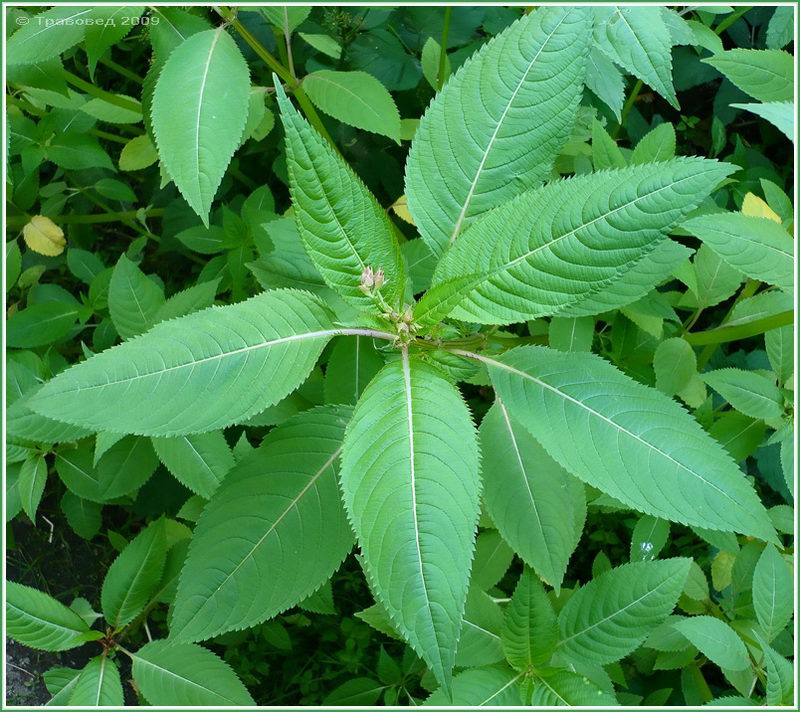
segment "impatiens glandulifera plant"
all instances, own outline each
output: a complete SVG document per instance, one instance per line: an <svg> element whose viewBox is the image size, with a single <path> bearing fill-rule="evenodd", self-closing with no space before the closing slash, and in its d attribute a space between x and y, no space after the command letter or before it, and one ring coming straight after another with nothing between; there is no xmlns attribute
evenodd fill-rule
<svg viewBox="0 0 800 712"><path fill-rule="evenodd" d="M328 289L321 296L295 287L272 289L232 305L164 312L163 294L124 256L114 270L110 290L134 283L129 310L118 297L110 311L123 342L63 371L14 403L17 433L33 442L44 428L53 442L78 443L58 453L56 468L72 490L94 503L127 494L147 479L159 460L202 499L202 511L189 541L160 519L131 542L108 573L102 604L108 632L90 631L84 616L29 588L9 584L9 634L32 647L59 651L100 636L104 653L58 689L74 705L89 698L66 689L89 690L101 704L120 704L121 690L112 656L127 651L141 695L156 704L249 704L249 694L221 661L197 643L262 623L305 601L326 584L355 546L375 602L368 617L412 646L439 685L430 704L617 704L608 670L640 646L712 660L739 691L761 679L768 701L788 699L791 665L770 646L791 620L791 579L773 518L729 451L675 397L698 409L707 385L748 416L763 420L791 450L792 419L785 388L791 374L791 346L773 336L770 358L784 363L780 385L756 372L699 371L693 345L719 344L790 324L794 245L779 217L727 211L717 189L734 183L738 165L701 157L675 156L675 130L656 128L625 155L597 119L592 124L592 164L562 180L554 166L573 136L586 86L603 99L596 65L628 68L676 106L670 66L636 54L637 36L669 54L675 34L693 29L678 16L653 8L542 7L516 20L467 59L437 92L417 127L404 171L407 210L435 267L420 289L391 218L328 139L301 116L274 75L294 221L307 257ZM204 223L247 121L249 67L224 26L194 33L160 63L149 119L165 180L171 180ZM697 582L697 564L685 556L657 560L672 522L691 528L723 553L739 533L753 542L753 630L735 630L720 615L671 616L677 603ZM596 323L624 313L643 333L675 312L659 286L676 276L687 285L695 314L687 329L658 344L654 385L633 378L604 356L622 347L618 334L602 355L591 353ZM602 507L639 512L629 564L602 569L582 588L561 591L567 568L584 529L588 495ZM497 529L499 541L524 561L524 570L489 644L469 636L490 596L475 582L487 560L475 557L479 521ZM254 450L234 459L221 430L234 425L273 424L260 418L300 389L334 341L326 372L348 372L319 405L279 422ZM734 315L714 333L687 333L702 311L735 293L742 272L780 307ZM169 637L129 653L125 633L160 599L170 603ZM97 477L104 453L119 450L126 463L139 445L138 471ZM471 413L458 383L493 389L494 402L486 413ZM319 103L332 79L321 71L303 87ZM171 558L167 538L178 551L165 600L157 589ZM26 461L24 482L44 486L36 458ZM729 294L713 301L716 274L736 282ZM308 96L296 86L293 94L309 119ZM770 97L757 97L756 113L774 110ZM689 263L691 235L703 243Z"/></svg>

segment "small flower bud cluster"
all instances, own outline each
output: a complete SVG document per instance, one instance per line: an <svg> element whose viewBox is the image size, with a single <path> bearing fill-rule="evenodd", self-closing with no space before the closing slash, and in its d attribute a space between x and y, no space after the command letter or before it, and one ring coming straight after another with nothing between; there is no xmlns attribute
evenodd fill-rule
<svg viewBox="0 0 800 712"><path fill-rule="evenodd" d="M364 294L368 295L375 291L380 290L385 283L386 282L384 272L380 268L375 272L371 266L366 266L362 272L361 276L360 289Z"/></svg>

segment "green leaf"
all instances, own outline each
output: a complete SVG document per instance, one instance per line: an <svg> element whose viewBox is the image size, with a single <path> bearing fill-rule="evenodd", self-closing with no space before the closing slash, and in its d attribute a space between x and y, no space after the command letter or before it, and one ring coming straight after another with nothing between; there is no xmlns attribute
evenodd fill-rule
<svg viewBox="0 0 800 712"><path fill-rule="evenodd" d="M38 454L25 460L20 471L17 485L19 490L23 510L33 522L47 481L47 465L43 454Z"/></svg>
<svg viewBox="0 0 800 712"><path fill-rule="evenodd" d="M559 615L559 638L557 652L570 660L595 663L603 665L619 660L637 648L651 631L671 613L683 588L691 561L683 557L658 561L629 563L608 571L573 593Z"/></svg>
<svg viewBox="0 0 800 712"><path fill-rule="evenodd" d="M356 336L354 337L344 337L337 340L331 352L326 369L324 385L324 397L326 403L355 405L364 389L384 365L384 360L375 347L374 340L367 337Z"/></svg>
<svg viewBox="0 0 800 712"><path fill-rule="evenodd" d="M487 592L478 587L474 580L468 594L465 608L461 638L458 644L455 667L479 667L499 662L504 659L500 635L503 619L503 613L500 607Z"/></svg>
<svg viewBox="0 0 800 712"><path fill-rule="evenodd" d="M764 660L767 674L766 695L766 704L771 705L784 705L791 706L793 702L795 677L793 664L780 655L769 646L764 644Z"/></svg>
<svg viewBox="0 0 800 712"><path fill-rule="evenodd" d="M166 554L165 525L161 518L147 527L131 541L114 561L108 571L104 580L101 593L102 610L108 624L118 629L133 620L144 608L157 588L163 572Z"/></svg>
<svg viewBox="0 0 800 712"><path fill-rule="evenodd" d="M80 675L81 671L69 668L64 668L54 667L44 672L42 676L48 691L52 696L46 706L66 705L69 700Z"/></svg>
<svg viewBox="0 0 800 712"><path fill-rule="evenodd" d="M680 158L669 161L581 176L529 191L478 220L441 261L434 276L434 285L464 274L479 274L480 280L451 315L458 319L478 323L506 324L564 311L604 288L660 245L668 230L678 223L734 169L731 165L698 158Z"/></svg>
<svg viewBox="0 0 800 712"><path fill-rule="evenodd" d="M768 49L781 49L791 42L793 38L793 32L794 8L790 6L780 6L775 8L775 11L768 24L766 36L766 45ZM780 704L778 703L769 703L772 704Z"/></svg>
<svg viewBox="0 0 800 712"><path fill-rule="evenodd" d="M365 390L347 430L342 459L341 483L346 507L363 552L365 569L376 593L396 626L446 689L449 685L466 598L479 508L478 453L475 430L468 411L457 390L435 368L419 360L412 360L404 350L401 359L386 365Z"/></svg>
<svg viewBox="0 0 800 712"><path fill-rule="evenodd" d="M506 611L502 632L502 643L505 656L510 665L521 672L546 664L554 652L558 636L556 617L548 597L541 584L531 569L525 568L520 578L510 603Z"/></svg>
<svg viewBox="0 0 800 712"><path fill-rule="evenodd" d="M664 547L669 536L670 526L668 521L647 515L643 515L637 522L632 533L630 551L630 558L631 562L642 561L650 561L656 558Z"/></svg>
<svg viewBox="0 0 800 712"><path fill-rule="evenodd" d="M69 525L75 533L86 540L90 540L99 533L102 525L102 506L92 501L81 498L67 490L61 500L61 508L65 515Z"/></svg>
<svg viewBox="0 0 800 712"><path fill-rule="evenodd" d="M234 152L240 144L246 122L250 83L248 67L233 39L221 28L195 33L176 48L166 61L156 84L152 106L152 122L158 153L167 172L191 207L207 225L211 204Z"/></svg>
<svg viewBox="0 0 800 712"><path fill-rule="evenodd" d="M147 644L132 655L133 663L132 671L137 687L150 704L156 706L226 706L255 705L254 701L235 673L227 663L205 648L189 643L174 644L159 640Z"/></svg>
<svg viewBox="0 0 800 712"><path fill-rule="evenodd" d="M221 431L213 431L194 435L186 435L169 438L152 438L152 444L160 460L177 479L192 491L207 499L211 498L221 482L234 465L234 457Z"/></svg>
<svg viewBox="0 0 800 712"><path fill-rule="evenodd" d="M130 107L122 107L106 99L97 97L88 101L81 106L81 111L103 122L115 124L135 124L142 121L142 113L141 106L138 101L129 96L119 94L112 95L125 100L129 103Z"/></svg>
<svg viewBox="0 0 800 712"><path fill-rule="evenodd" d="M442 50L440 45L433 37L429 37L425 42L422 50L421 61L423 75L434 90L438 90L440 85L439 72ZM450 60L445 50L444 68L443 77L441 81L441 85L448 79L452 72Z"/></svg>
<svg viewBox="0 0 800 712"><path fill-rule="evenodd" d="M206 282L202 282L174 294L166 300L157 311L154 319L155 323L187 315L213 305L221 279L214 279Z"/></svg>
<svg viewBox="0 0 800 712"><path fill-rule="evenodd" d="M647 84L662 96L675 108L679 108L672 78L671 38L660 8L656 7L595 8L594 38L597 46L612 60Z"/></svg>
<svg viewBox="0 0 800 712"><path fill-rule="evenodd" d="M599 170L611 168L625 168L627 163L621 151L614 140L608 133L598 120L594 119L592 123L592 162L595 170Z"/></svg>
<svg viewBox="0 0 800 712"><path fill-rule="evenodd" d="M635 509L664 519L709 528L746 533L771 541L776 537L770 521L751 484L723 449L675 402L655 390L639 384L596 355L581 353L566 354L542 347L529 346L512 349L496 359L484 358L494 387L508 409L567 471Z"/></svg>
<svg viewBox="0 0 800 712"><path fill-rule="evenodd" d="M516 673L505 665L498 665L489 667L468 669L458 674L452 680L452 694L441 688L429 696L425 702L425 706L507 707L521 705L521 700L517 681L522 677L521 673Z"/></svg>
<svg viewBox="0 0 800 712"><path fill-rule="evenodd" d="M67 422L113 432L132 432L155 436L168 436L211 431L246 419L282 399L306 379L325 344L334 335L348 332L334 327L326 307L309 293L293 290L273 290L234 305L206 310L154 326L148 333L98 355L59 374L31 399L29 406L36 411ZM119 408L120 398L126 402L126 408ZM253 388L255 381L263 386Z"/></svg>
<svg viewBox="0 0 800 712"><path fill-rule="evenodd" d="M130 436L122 439L113 445L95 465L90 441L84 441L73 447L60 447L56 454L55 467L60 477L67 487L76 495L94 502L103 503L130 493L144 484L157 468L158 461L148 439Z"/></svg>
<svg viewBox="0 0 800 712"><path fill-rule="evenodd" d="M94 8L82 7L56 7L31 16L28 23L16 31L9 39L7 48L8 58L8 65L31 64L39 63L58 56L78 43L83 39L86 27L83 21L92 13Z"/></svg>
<svg viewBox="0 0 800 712"><path fill-rule="evenodd" d="M378 309L375 298L360 290L362 274L366 267L383 271L386 281L381 293L390 304L398 306L406 287L404 266L392 225L385 212L361 181L325 140L314 131L292 106L278 83L276 89L285 131L289 181L298 228L307 252L327 283L346 299L358 307L374 311Z"/></svg>
<svg viewBox="0 0 800 712"><path fill-rule="evenodd" d="M311 11L312 7L292 6L277 6L273 7L259 7L258 9L270 23L280 30L289 34L293 33L295 29L307 19Z"/></svg>
<svg viewBox="0 0 800 712"><path fill-rule="evenodd" d="M751 278L777 285L788 292L793 289L794 251L792 238L782 226L766 218L752 217L737 213L719 213L694 218L685 222L682 227L698 237L729 264Z"/></svg>
<svg viewBox="0 0 800 712"><path fill-rule="evenodd" d="M334 39L327 34L305 33L301 32L297 34L313 48L325 55L334 59L340 59L342 51L341 45ZM287 9L285 5L283 9Z"/></svg>
<svg viewBox="0 0 800 712"><path fill-rule="evenodd" d="M735 103L730 105L733 107L743 109L759 116L767 120L780 130L790 140L794 141L795 107L794 102L788 101L781 102L747 103Z"/></svg>
<svg viewBox="0 0 800 712"><path fill-rule="evenodd" d="M357 677L347 681L337 687L323 699L322 704L326 706L330 705L341 706L370 706L376 704L382 692L389 687L369 678Z"/></svg>
<svg viewBox="0 0 800 712"><path fill-rule="evenodd" d="M303 89L314 104L323 112L344 123L367 131L388 137L400 144L400 114L390 93L373 75L360 71L336 71L322 69L306 75L302 82Z"/></svg>
<svg viewBox="0 0 800 712"><path fill-rule="evenodd" d="M69 706L83 706L94 707L99 706L120 707L125 704L123 690L119 672L114 662L105 655L93 657L80 673L74 686L69 701Z"/></svg>
<svg viewBox="0 0 800 712"><path fill-rule="evenodd" d="M132 29L138 25L138 21L145 9L144 7L124 6L116 6L105 7L93 7L88 19L85 34L85 44L90 73L93 78L98 61L107 51L129 34Z"/></svg>
<svg viewBox="0 0 800 712"><path fill-rule="evenodd" d="M750 660L745 645L733 629L723 620L710 616L702 615L684 619L673 624L674 628L683 635L708 658L724 670L738 671L750 668Z"/></svg>
<svg viewBox="0 0 800 712"><path fill-rule="evenodd" d="M78 312L78 307L68 303L51 301L30 305L23 309L15 312L7 321L7 345L12 348L33 348L49 344L62 338L69 333L77 320Z"/></svg>
<svg viewBox="0 0 800 712"><path fill-rule="evenodd" d="M163 289L145 275L124 253L114 268L109 286L108 301L110 314L115 327L120 336L127 338L138 335L146 331L155 323L157 313L165 302Z"/></svg>
<svg viewBox="0 0 800 712"><path fill-rule="evenodd" d="M5 243L5 258L6 280L6 291L8 292L15 284L21 272L21 254L17 240L15 239Z"/></svg>
<svg viewBox="0 0 800 712"><path fill-rule="evenodd" d="M590 351L594 337L595 327L595 320L591 317L552 317L548 329L548 341L550 347L562 351L570 352L575 351Z"/></svg>
<svg viewBox="0 0 800 712"><path fill-rule="evenodd" d="M141 135L133 138L125 144L120 154L119 163L119 169L122 171L129 171L140 170L146 168L154 163L158 160L158 154L149 136Z"/></svg>
<svg viewBox="0 0 800 712"><path fill-rule="evenodd" d="M6 587L6 611L7 633L10 638L31 648L55 652L82 646L85 641L83 636L89 631L89 627L79 615L50 596L33 588L7 580Z"/></svg>
<svg viewBox="0 0 800 712"><path fill-rule="evenodd" d="M767 331L764 335L766 352L771 366L781 383L787 382L794 370L793 357L793 350L795 341L793 327L790 325Z"/></svg>
<svg viewBox="0 0 800 712"><path fill-rule="evenodd" d="M229 473L199 519L179 586L171 628L173 637L182 641L207 639L225 631L253 626L297 604L326 582L352 548L353 537L343 510L337 484L337 465L350 409L328 406L299 414L269 433L262 445ZM267 579L261 575L262 571L273 572Z"/></svg>
<svg viewBox="0 0 800 712"><path fill-rule="evenodd" d="M697 358L693 349L683 338L673 337L660 342L654 354L653 365L656 377L656 387L662 392L670 396L676 395L689 386L692 380L697 374Z"/></svg>
<svg viewBox="0 0 800 712"><path fill-rule="evenodd" d="M781 50L761 50L736 48L701 60L719 70L735 85L747 94L762 102L780 102L793 100L793 80L794 58L788 53Z"/></svg>
<svg viewBox="0 0 800 712"><path fill-rule="evenodd" d="M725 398L731 406L745 415L758 419L771 420L776 420L781 418L783 414L783 399L780 390L774 381L759 373L733 368L726 368L702 374L701 378L712 388Z"/></svg>
<svg viewBox="0 0 800 712"><path fill-rule="evenodd" d="M631 165L670 160L675 157L676 143L675 129L671 123L663 123L646 134L637 144L631 156Z"/></svg>
<svg viewBox="0 0 800 712"><path fill-rule="evenodd" d="M544 707L561 706L589 706L593 707L603 705L615 706L619 704L614 695L601 689L584 675L568 670L557 670L550 672L543 672L533 678L533 692L530 704L534 706Z"/></svg>
<svg viewBox="0 0 800 712"><path fill-rule="evenodd" d="M487 530L479 534L476 541L471 580L471 584L487 591L495 587L505 575L509 569L514 559L514 553L497 530Z"/></svg>
<svg viewBox="0 0 800 712"><path fill-rule="evenodd" d="M481 451L484 461L484 499L487 511L503 536L522 559L537 572L542 579L559 590L571 555L578 543L586 516L584 486L560 467L509 412L499 399L483 419L480 428Z"/></svg>
<svg viewBox="0 0 800 712"><path fill-rule="evenodd" d="M793 585L791 572L785 560L773 545L767 545L755 567L753 582L753 600L756 616L768 642L772 641L788 624L792 616Z"/></svg>
<svg viewBox="0 0 800 712"><path fill-rule="evenodd" d="M621 73L609 58L594 45L590 50L587 61L586 80L586 85L612 112L620 124L624 100L624 81Z"/></svg>
<svg viewBox="0 0 800 712"><path fill-rule="evenodd" d="M107 153L101 146L95 137L88 135L67 132L55 135L48 146L47 151L47 158L61 168L73 170L80 170L94 168L102 168L113 170L113 165Z"/></svg>
<svg viewBox="0 0 800 712"><path fill-rule="evenodd" d="M478 216L547 178L557 154L569 138L581 94L589 32L590 13L587 9L545 7L520 19L481 48L450 79L425 112L413 141L406 168L406 193L410 211L423 239L437 256ZM530 121L531 107L536 106L536 121Z"/></svg>

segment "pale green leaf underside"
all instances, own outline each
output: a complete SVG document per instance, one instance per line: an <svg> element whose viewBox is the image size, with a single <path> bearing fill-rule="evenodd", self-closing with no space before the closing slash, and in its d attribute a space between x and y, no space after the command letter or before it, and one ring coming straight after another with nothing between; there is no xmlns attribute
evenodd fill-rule
<svg viewBox="0 0 800 712"><path fill-rule="evenodd" d="M347 430L343 454L341 480L346 508L363 551L366 570L377 594L398 629L445 686L449 683L462 623L479 508L478 454L474 427L468 411L458 392L436 369L403 353L402 359L386 365L365 390Z"/></svg>
<svg viewBox="0 0 800 712"><path fill-rule="evenodd" d="M400 115L391 94L373 75L360 71L335 71L322 69L310 73L303 78L302 86L310 99L321 111L346 124L374 133L387 136L399 144L400 140Z"/></svg>
<svg viewBox="0 0 800 712"><path fill-rule="evenodd" d="M337 483L338 460L351 410L337 406L324 406L296 416L269 433L262 445L229 473L199 519L179 585L171 629L172 637L181 640L204 640L229 630L251 627L297 604L327 581L353 547L353 536L343 509Z"/></svg>
<svg viewBox="0 0 800 712"><path fill-rule="evenodd" d="M78 677L69 699L69 706L75 706L94 707L98 706L117 707L124 705L124 695L119 670L113 661L104 655L93 658L80 673Z"/></svg>
<svg viewBox="0 0 800 712"><path fill-rule="evenodd" d="M761 102L780 102L793 100L793 88L794 58L787 52L780 50L764 50L737 48L701 60L721 71L729 80L743 91Z"/></svg>
<svg viewBox="0 0 800 712"><path fill-rule="evenodd" d="M757 115L771 123L781 131L788 138L794 142L794 129L796 112L794 102L790 101L784 101L782 102L746 103L735 103L730 105L733 107L743 109Z"/></svg>
<svg viewBox="0 0 800 712"><path fill-rule="evenodd" d="M322 137L313 130L287 99L281 87L277 85L278 100L285 132L289 181L298 229L309 256L319 270L328 285L353 304L363 309L376 310L375 300L360 291L361 275L367 265L375 271L382 269L387 279L381 293L393 305L401 300L405 290L404 266L393 228L385 212L360 179Z"/></svg>
<svg viewBox="0 0 800 712"><path fill-rule="evenodd" d="M24 585L8 581L6 607L7 632L9 637L26 646L40 650L61 651L80 646L85 642L82 637L89 629L84 620L76 613L48 595L42 592Z"/></svg>
<svg viewBox="0 0 800 712"><path fill-rule="evenodd" d="M649 633L671 613L684 586L691 560L683 557L659 561L630 563L611 570L588 583L573 594L559 614L559 632L558 653L577 662L590 662L603 665L617 661L637 648Z"/></svg>
<svg viewBox="0 0 800 712"><path fill-rule="evenodd" d="M590 10L582 8L544 7L524 17L486 44L451 77L423 116L413 142L406 169L406 193L410 211L423 239L438 256L473 218L546 179L558 152L568 139L582 91L589 36Z"/></svg>
<svg viewBox="0 0 800 712"><path fill-rule="evenodd" d="M250 86L249 69L235 42L222 27L197 33L188 38L171 53L159 76L153 96L152 120L159 156L166 170L188 203L207 225L210 206L234 152L239 145L246 123Z"/></svg>
<svg viewBox="0 0 800 712"><path fill-rule="evenodd" d="M735 213L720 213L697 217L685 222L683 227L696 236L712 249L731 266L752 278L778 286L788 292L793 289L794 260L794 246L792 238L782 226L772 220Z"/></svg>
<svg viewBox="0 0 800 712"><path fill-rule="evenodd" d="M38 412L56 419L100 430L160 436L197 433L216 429L244 420L279 401L304 381L328 340L338 333L325 306L310 294L294 290L274 290L230 306L210 308L154 327L147 333L101 353L57 375L28 404Z"/></svg>
<svg viewBox="0 0 800 712"><path fill-rule="evenodd" d="M253 699L230 666L209 650L190 643L171 644L165 641L154 641L139 649L133 656L133 676L137 686L148 702L156 706L205 706L209 707L255 705Z"/></svg>
<svg viewBox="0 0 800 712"><path fill-rule="evenodd" d="M585 353L564 353L541 347L518 347L496 359L486 359L492 383L508 409L567 471L637 510L661 518L712 529L741 532L774 541L775 531L757 494L728 454L674 401L652 388L639 384L596 355Z"/></svg>
<svg viewBox="0 0 800 712"><path fill-rule="evenodd" d="M597 46L615 62L650 86L667 100L674 108L679 108L672 78L671 37L659 7L616 7L596 9L594 35Z"/></svg>
<svg viewBox="0 0 800 712"><path fill-rule="evenodd" d="M586 514L584 486L560 467L516 419L512 418L501 401L497 401L484 418L479 429L483 463L484 500L489 514L504 538L526 563L534 568L544 581L559 589L570 557L580 538Z"/></svg>
<svg viewBox="0 0 800 712"><path fill-rule="evenodd" d="M674 628L687 638L696 648L713 662L724 669L738 671L747 669L750 665L750 660L745 645L736 633L727 623L720 619L705 615L701 615L681 620L673 624Z"/></svg>
<svg viewBox="0 0 800 712"><path fill-rule="evenodd" d="M469 289L451 316L463 320L484 323L511 323L566 311L574 305L583 314L601 312L606 306L601 302L592 310L591 295L612 284L660 244L670 228L677 224L734 169L731 165L698 158L679 158L668 161L596 173L553 183L527 192L487 214L473 224L441 261L434 276L434 285L464 274L478 274L480 281Z"/></svg>

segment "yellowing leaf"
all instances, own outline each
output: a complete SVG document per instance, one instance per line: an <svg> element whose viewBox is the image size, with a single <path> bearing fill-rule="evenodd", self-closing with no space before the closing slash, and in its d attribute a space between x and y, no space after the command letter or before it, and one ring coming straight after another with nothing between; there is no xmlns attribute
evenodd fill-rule
<svg viewBox="0 0 800 712"><path fill-rule="evenodd" d="M401 195L392 205L391 208L396 215L406 222L412 225L415 225L413 218L408 208L407 199L405 195Z"/></svg>
<svg viewBox="0 0 800 712"><path fill-rule="evenodd" d="M744 215L755 217L759 217L766 218L780 224L782 223L781 218L770 208L766 202L749 191L744 198L741 211Z"/></svg>
<svg viewBox="0 0 800 712"><path fill-rule="evenodd" d="M66 243L63 230L59 227L48 217L38 215L31 218L30 222L24 226L23 231L24 240L30 249L37 253L47 256L56 256L61 254L64 250Z"/></svg>

